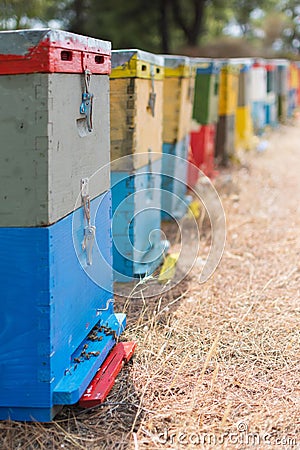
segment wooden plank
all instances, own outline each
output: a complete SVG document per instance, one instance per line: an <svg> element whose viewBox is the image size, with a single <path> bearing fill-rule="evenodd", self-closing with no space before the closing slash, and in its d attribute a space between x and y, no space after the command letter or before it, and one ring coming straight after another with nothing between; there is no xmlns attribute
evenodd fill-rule
<svg viewBox="0 0 300 450"><path fill-rule="evenodd" d="M149 79L124 78L120 79L111 79L111 157L113 164L113 170L130 170L139 168L149 163L149 150L152 155L151 160L156 160L161 157L162 145L162 124L163 84L163 80L154 80L154 91L156 95L154 117L148 106L149 98L152 88L152 81ZM134 155L132 159L127 158L126 162L117 160L127 155Z"/></svg>
<svg viewBox="0 0 300 450"><path fill-rule="evenodd" d="M0 280L3 300L0 304L0 312L3 324L0 334L0 420L10 416L17 420L22 419L25 408L29 417L35 408L43 408L44 412L40 411L37 420L42 420L46 415L50 416L54 403L52 394L57 384L65 377L70 377L70 358L98 321L106 321L113 312L112 291L113 293L112 276L110 193L98 197L91 202L91 219L96 228L96 244L93 249L93 264L87 267L86 254L82 248L85 224L82 209L78 210L49 227L5 228L0 226ZM88 376L81 368L82 381ZM93 375L82 386L83 391Z"/></svg>
<svg viewBox="0 0 300 450"><path fill-rule="evenodd" d="M194 78L185 78L172 77L164 79L164 85L163 121L163 143L174 143L183 139L190 131L193 103Z"/></svg>
<svg viewBox="0 0 300 450"><path fill-rule="evenodd" d="M80 184L81 178L91 177L100 167L106 166L101 175L92 179L89 188L90 197L94 198L109 189L109 80L108 75L95 75L91 77L90 91L94 94L93 121L93 130L90 134L84 126L85 120L79 111L83 89L83 74L46 74L6 75L0 76L0 93L2 105L0 113L1 152L0 157L0 225L21 227L47 225L54 223L73 211L80 192Z"/></svg>

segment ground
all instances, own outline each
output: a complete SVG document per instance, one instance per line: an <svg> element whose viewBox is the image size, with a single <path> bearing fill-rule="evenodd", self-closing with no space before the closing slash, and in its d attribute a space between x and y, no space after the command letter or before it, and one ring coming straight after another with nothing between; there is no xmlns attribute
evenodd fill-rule
<svg viewBox="0 0 300 450"><path fill-rule="evenodd" d="M150 299L132 298L127 301L121 297L117 299L117 308L127 311L128 325L124 339L137 341L138 347L133 362L124 368L105 404L93 410L82 411L78 408L65 408L52 424L40 424L0 423L0 449L135 449L220 448L300 448L300 251L300 122L296 120L292 125L282 126L265 137L269 147L263 152L253 151L242 155L240 163L221 171L215 183L225 209L227 225L227 239L222 260L213 276L204 284L198 283L201 264L196 264L192 271L173 291ZM206 251L210 236L204 219L200 253Z"/></svg>

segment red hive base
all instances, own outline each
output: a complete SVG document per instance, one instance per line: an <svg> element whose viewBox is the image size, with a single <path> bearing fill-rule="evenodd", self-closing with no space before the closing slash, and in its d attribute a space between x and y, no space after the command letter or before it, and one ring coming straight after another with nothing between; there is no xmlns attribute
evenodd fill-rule
<svg viewBox="0 0 300 450"><path fill-rule="evenodd" d="M102 365L98 370L95 376L79 401L79 405L84 408L88 408L96 406L104 402L104 401L114 384L116 378L125 363L129 361L133 354L136 346L136 342L121 342L116 344Z"/></svg>
<svg viewBox="0 0 300 450"><path fill-rule="evenodd" d="M191 153L192 155L190 161L194 163L205 175L211 178L215 177L214 161L216 129L216 124L211 124L209 125L205 125L199 126L199 130L191 132Z"/></svg>
<svg viewBox="0 0 300 450"><path fill-rule="evenodd" d="M192 154L191 150L190 148L188 160L187 180L187 187L189 188L193 188L197 183L199 176L199 169L196 164Z"/></svg>

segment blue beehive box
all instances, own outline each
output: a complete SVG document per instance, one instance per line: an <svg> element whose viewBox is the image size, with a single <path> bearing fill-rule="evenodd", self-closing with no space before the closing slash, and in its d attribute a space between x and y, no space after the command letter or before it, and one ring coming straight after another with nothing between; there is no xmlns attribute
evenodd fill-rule
<svg viewBox="0 0 300 450"><path fill-rule="evenodd" d="M174 144L168 143L163 143L162 175L162 220L180 219L185 215L192 198L191 196L187 195L187 163L189 143L190 139L188 134L185 138Z"/></svg>
<svg viewBox="0 0 300 450"><path fill-rule="evenodd" d="M113 246L113 256L114 280L124 282L131 281L135 278L152 274L162 261L167 244L161 235L161 190L163 110L163 90L164 60L161 56L138 50L116 50L112 52L112 70L110 82L111 98L111 154L112 162L111 171Z"/></svg>
<svg viewBox="0 0 300 450"><path fill-rule="evenodd" d="M161 230L161 158L133 172L112 171L111 175L112 191L112 203L113 217L112 221L113 239L113 257L114 277L115 281L128 282L134 278L152 274L161 262L168 247L168 242L162 239Z"/></svg>
<svg viewBox="0 0 300 450"><path fill-rule="evenodd" d="M0 168L5 167L5 183L1 185L0 208L0 281L2 289L0 308L0 419L50 421L64 404L76 404L125 326L125 315L113 313L111 212L111 201L109 171L106 166L109 161L109 97L110 43L60 31L44 30L19 32L9 32L0 42L0 87L2 102L1 114L6 111L6 120L0 120L0 135L6 141L0 152ZM94 110L90 110L86 100L94 101ZM103 166L101 175L92 174ZM101 153L96 144L101 138ZM15 133L6 132L14 127ZM73 94L70 99L69 86Z"/></svg>
<svg viewBox="0 0 300 450"><path fill-rule="evenodd" d="M182 218L186 213L191 197L187 195L187 163L189 147L189 136L192 116L195 80L195 69L190 58L182 56L170 55L164 55L165 74L164 81L163 124L163 145L162 178L162 220L178 219Z"/></svg>

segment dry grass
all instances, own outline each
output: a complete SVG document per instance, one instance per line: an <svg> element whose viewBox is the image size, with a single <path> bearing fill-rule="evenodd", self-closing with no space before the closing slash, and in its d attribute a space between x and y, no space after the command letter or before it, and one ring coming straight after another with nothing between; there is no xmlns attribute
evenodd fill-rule
<svg viewBox="0 0 300 450"><path fill-rule="evenodd" d="M230 177L224 172L218 182L228 221L228 238L223 260L212 278L204 286L197 283L197 265L187 280L165 295L144 299L142 294L129 301L117 298L118 309L125 309L130 321L123 339L135 339L138 343L134 362L125 368L104 405L86 412L76 408L65 408L52 424L40 424L0 423L1 449L94 449L237 448L245 449L255 442L255 448L300 448L300 328L300 267L299 263L300 191L300 127L284 127L270 135L270 148L263 155L247 154L241 166L232 170ZM200 444L205 437L212 440L213 444ZM297 445L287 439L297 439ZM163 433L168 432L167 443Z"/></svg>

